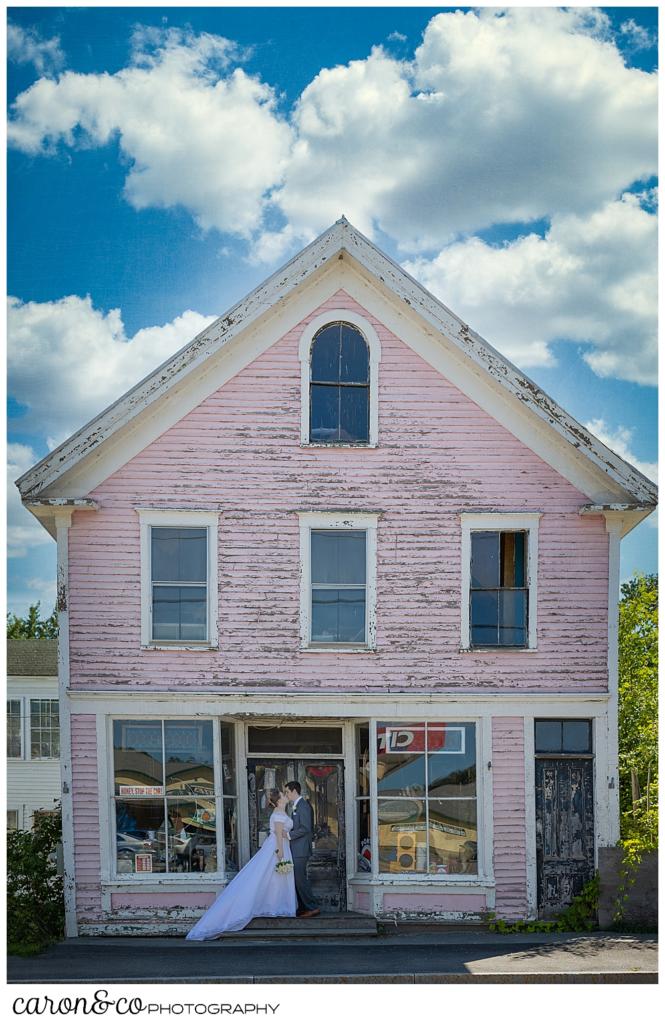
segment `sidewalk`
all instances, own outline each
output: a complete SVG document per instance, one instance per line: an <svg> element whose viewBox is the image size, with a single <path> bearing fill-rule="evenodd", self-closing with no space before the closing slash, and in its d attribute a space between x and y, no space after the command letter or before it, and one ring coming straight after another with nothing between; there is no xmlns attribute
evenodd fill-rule
<svg viewBox="0 0 665 1024"><path fill-rule="evenodd" d="M468 983L657 983L657 936L608 933L545 935L496 935L486 932L419 932L363 938L300 940L280 938L270 941L239 937L233 942L189 943L180 938L85 938L64 940L41 955L30 958L8 957L8 982L26 984L155 983L167 984L254 983L266 984L341 983L414 984Z"/></svg>

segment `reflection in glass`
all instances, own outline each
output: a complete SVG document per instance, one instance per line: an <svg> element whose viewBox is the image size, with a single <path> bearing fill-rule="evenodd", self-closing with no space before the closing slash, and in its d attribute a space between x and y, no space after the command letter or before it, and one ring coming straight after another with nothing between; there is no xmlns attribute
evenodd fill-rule
<svg viewBox="0 0 665 1024"><path fill-rule="evenodd" d="M424 873L427 869L427 838L425 804L423 800L394 799L378 801L379 861L379 872Z"/></svg>
<svg viewBox="0 0 665 1024"><path fill-rule="evenodd" d="M369 727L366 723L365 725L356 725L356 747L357 769L357 796L369 796L370 788L369 734Z"/></svg>
<svg viewBox="0 0 665 1024"><path fill-rule="evenodd" d="M366 442L369 437L369 352L364 338L356 328L348 324L336 323L322 328L314 338L311 353L310 412L310 440L322 443L353 442Z"/></svg>
<svg viewBox="0 0 665 1024"><path fill-rule="evenodd" d="M352 585L364 585L366 581L366 532L362 530L311 530L311 581L314 586L331 585L338 587Z"/></svg>
<svg viewBox="0 0 665 1024"><path fill-rule="evenodd" d="M339 388L317 384L311 384L310 413L311 422L310 431L310 437L312 441L325 442L338 439L339 431Z"/></svg>
<svg viewBox="0 0 665 1024"><path fill-rule="evenodd" d="M185 640L196 641L205 640L207 636L207 590L205 586L189 586L181 587L175 586L153 585L153 640Z"/></svg>
<svg viewBox="0 0 665 1024"><path fill-rule="evenodd" d="M562 748L562 722L559 720L544 720L535 722L535 748L536 752L547 753L554 753L561 752Z"/></svg>
<svg viewBox="0 0 665 1024"><path fill-rule="evenodd" d="M232 724L222 723L220 728L221 732L222 774L223 792L225 796L233 796L237 795L236 782L235 761L234 740L234 728Z"/></svg>
<svg viewBox="0 0 665 1024"><path fill-rule="evenodd" d="M360 799L356 801L357 807L357 821L356 832L358 839L357 864L357 868L360 873L367 873L371 872L371 808L369 799Z"/></svg>
<svg viewBox="0 0 665 1024"><path fill-rule="evenodd" d="M116 801L116 868L118 873L144 874L163 873L166 869L166 834L163 799L130 799Z"/></svg>
<svg viewBox="0 0 665 1024"><path fill-rule="evenodd" d="M563 720L563 752L568 753L586 753L591 752L591 723L588 721Z"/></svg>
<svg viewBox="0 0 665 1024"><path fill-rule="evenodd" d="M248 748L251 753L326 754L342 754L342 731L340 727L274 726L250 726L248 730ZM277 782L273 781L271 785L276 786Z"/></svg>
<svg viewBox="0 0 665 1024"><path fill-rule="evenodd" d="M393 795L421 795L425 793L425 753L403 754L379 754L377 761L377 791L380 796Z"/></svg>
<svg viewBox="0 0 665 1024"><path fill-rule="evenodd" d="M164 727L166 752L166 787L168 795L183 794L214 794L213 737L211 721L176 721L167 720Z"/></svg>
<svg viewBox="0 0 665 1024"><path fill-rule="evenodd" d="M163 775L162 721L136 721L116 720L113 727L114 743L115 791L117 795L126 796L162 795L164 782Z"/></svg>
<svg viewBox="0 0 665 1024"><path fill-rule="evenodd" d="M236 872L239 870L238 847L237 799L224 799L223 803L224 813L225 869L229 872Z"/></svg>
<svg viewBox="0 0 665 1024"><path fill-rule="evenodd" d="M435 873L456 874L477 874L477 839L476 800L430 800L428 805L429 813L429 849L430 871Z"/></svg>
<svg viewBox="0 0 665 1024"><path fill-rule="evenodd" d="M316 589L312 590L312 617L311 636L312 642L329 643L365 643L365 623L366 613L364 588L352 589Z"/></svg>
<svg viewBox="0 0 665 1024"><path fill-rule="evenodd" d="M190 800L176 798L168 800L168 819L167 838L168 868L170 872L212 872L217 870L216 816L214 798Z"/></svg>
<svg viewBox="0 0 665 1024"><path fill-rule="evenodd" d="M152 583L173 583L178 582L207 583L207 528L151 527Z"/></svg>

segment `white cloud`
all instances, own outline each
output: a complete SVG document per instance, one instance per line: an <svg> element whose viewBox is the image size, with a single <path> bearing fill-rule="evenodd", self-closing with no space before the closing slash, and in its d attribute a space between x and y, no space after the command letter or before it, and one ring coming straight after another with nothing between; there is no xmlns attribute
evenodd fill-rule
<svg viewBox="0 0 665 1024"><path fill-rule="evenodd" d="M632 465L651 480L657 483L658 475L658 464L644 461L638 458L632 450L634 429L626 427L621 425L615 428L610 427L602 417L588 421L585 425L587 429L609 448Z"/></svg>
<svg viewBox="0 0 665 1024"><path fill-rule="evenodd" d="M7 446L7 531L8 555L12 558L24 558L31 548L50 542L51 538L33 516L23 507L15 481L33 465L37 462L39 457L30 446L10 442Z"/></svg>
<svg viewBox="0 0 665 1024"><path fill-rule="evenodd" d="M475 237L446 247L434 260L421 259L405 264L408 270L499 350L523 368L547 365L554 361L551 343L562 339L590 345L583 357L596 374L646 384L655 384L657 368L657 217L641 204L639 195L627 194L617 201L608 203L589 217L570 215L552 217L551 227L544 237L532 233L502 246L492 246Z"/></svg>
<svg viewBox="0 0 665 1024"><path fill-rule="evenodd" d="M9 60L19 64L31 63L40 75L63 67L65 63L65 57L60 47L60 38L57 36L45 39L35 29L25 29L20 25L8 23L7 28L7 55Z"/></svg>
<svg viewBox="0 0 665 1024"><path fill-rule="evenodd" d="M165 325L148 327L127 338L119 309L104 312L94 308L89 297L68 296L55 302L25 303L10 297L8 308L8 389L10 394L29 409L20 422L24 432L43 434L50 447L54 447L98 413L199 333L214 319L189 310Z"/></svg>
<svg viewBox="0 0 665 1024"><path fill-rule="evenodd" d="M581 8L488 8L437 14L430 21L412 61L399 60L376 47L366 59L320 71L299 98L289 122L279 115L275 90L230 65L244 56L229 39L179 30L137 29L131 64L114 74L65 74L56 82L42 79L17 98L9 128L9 143L33 154L61 144L104 145L117 133L122 153L130 162L125 195L136 208L185 206L200 225L250 238L263 229L266 208L282 213L291 235L277 237L273 231L262 249L269 256L310 238L344 213L369 235L379 227L408 251L431 251L458 236L493 224L523 222L565 213L585 214L656 170L657 75L626 67L605 14ZM623 35L636 34L627 21Z"/></svg>
<svg viewBox="0 0 665 1024"><path fill-rule="evenodd" d="M634 19L631 18L621 24L620 31L630 52L635 52L652 48L656 46L657 40L656 33L652 33L646 28L636 23Z"/></svg>
<svg viewBox="0 0 665 1024"><path fill-rule="evenodd" d="M292 228L304 237L334 221L343 212L367 234L380 228L408 251L437 249L455 236L495 224L523 222L568 213L587 214L631 184L656 172L657 77L627 66L611 37L609 20L601 12L550 8L485 9L478 11L440 13L431 19L412 63L396 60L378 47L364 60L321 71L300 97L294 116L297 138L282 186L273 196Z"/></svg>
<svg viewBox="0 0 665 1024"><path fill-rule="evenodd" d="M50 151L60 143L73 147L79 138L87 145L104 146L116 135L123 155L131 164L124 188L127 199L136 208L185 206L203 229L214 228L246 237L260 226L265 193L280 180L291 137L290 128L277 116L274 90L230 65L240 54L234 44L215 35L142 29L135 32L132 64L114 74L81 74L67 71L56 81L43 78L17 97L7 132L10 144L30 154Z"/></svg>

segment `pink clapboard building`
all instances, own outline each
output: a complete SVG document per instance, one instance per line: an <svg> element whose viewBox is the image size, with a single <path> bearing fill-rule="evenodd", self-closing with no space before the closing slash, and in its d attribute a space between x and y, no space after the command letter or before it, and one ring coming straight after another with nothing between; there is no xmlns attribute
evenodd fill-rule
<svg viewBox="0 0 665 1024"><path fill-rule="evenodd" d="M323 909L386 918L480 919L489 910L506 919L548 915L565 905L593 873L599 849L618 840L617 715L617 614L620 540L656 506L655 486L595 438L478 335L343 219L18 481L23 501L57 541L62 789L68 935L184 933L259 846L268 825L267 789L297 777L315 810L315 845L308 874Z"/></svg>

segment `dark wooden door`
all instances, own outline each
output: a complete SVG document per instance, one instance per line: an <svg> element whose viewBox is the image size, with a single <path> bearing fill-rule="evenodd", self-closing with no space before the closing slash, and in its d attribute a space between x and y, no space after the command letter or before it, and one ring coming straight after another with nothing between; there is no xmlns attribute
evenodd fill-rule
<svg viewBox="0 0 665 1024"><path fill-rule="evenodd" d="M248 759L250 846L252 856L259 849L268 832L271 809L267 805L266 794L269 789L275 787L282 789L290 779L299 779L303 788L303 795L312 804L314 820L313 851L307 867L307 874L314 894L322 910L341 911L346 910L346 886L343 769L343 761L288 758L257 757Z"/></svg>
<svg viewBox="0 0 665 1024"><path fill-rule="evenodd" d="M567 907L594 874L593 758L536 757L536 832L538 916L547 918Z"/></svg>

